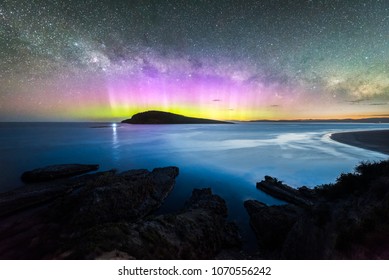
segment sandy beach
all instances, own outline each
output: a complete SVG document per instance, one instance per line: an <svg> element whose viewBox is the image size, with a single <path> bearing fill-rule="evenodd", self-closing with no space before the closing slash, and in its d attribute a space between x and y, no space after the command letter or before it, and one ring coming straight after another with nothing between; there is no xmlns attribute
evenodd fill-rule
<svg viewBox="0 0 389 280"><path fill-rule="evenodd" d="M353 132L335 133L330 136L330 138L341 143L342 143L362 148L383 153L389 155L389 130L376 130L372 131L361 131Z"/></svg>

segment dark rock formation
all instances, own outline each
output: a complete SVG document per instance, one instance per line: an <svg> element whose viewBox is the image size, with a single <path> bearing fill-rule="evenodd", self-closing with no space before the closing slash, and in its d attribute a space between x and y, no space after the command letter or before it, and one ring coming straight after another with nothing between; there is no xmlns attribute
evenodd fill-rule
<svg viewBox="0 0 389 280"><path fill-rule="evenodd" d="M245 206L250 216L250 223L255 232L258 242L260 257L268 259L389 259L389 160L378 163L366 163L359 165L356 169L356 173L342 174L335 184L320 186L312 190L302 188L292 192L293 196L303 193L303 199L310 198L311 205L301 204L301 200L290 199L289 194L281 197L288 199L292 203L279 206L268 206L257 201L246 201ZM279 197L279 192L274 192Z"/></svg>
<svg viewBox="0 0 389 280"><path fill-rule="evenodd" d="M148 111L146 112L138 113L132 116L132 118L130 119L123 120L122 123L137 124L232 124L229 122L220 121L208 119L198 118L187 117L182 115L165 112L159 111Z"/></svg>
<svg viewBox="0 0 389 280"><path fill-rule="evenodd" d="M21 177L22 180L27 183L43 182L63 178L70 177L87 173L93 171L98 170L99 165L95 164L62 164L60 165L53 165L42 168L35 169L30 171L24 172Z"/></svg>
<svg viewBox="0 0 389 280"><path fill-rule="evenodd" d="M2 194L0 198L0 209L3 215L1 225L5 227L0 232L0 257L5 258L46 258L52 256L54 250L58 249L61 243L66 243L70 237L79 234L85 229L104 223L121 222L130 222L140 219L158 208L172 189L179 169L175 167L156 168L151 172L144 170L136 170L119 174L114 171L101 172L94 174L84 175L76 178L50 183L44 183ZM15 234L22 236L25 243L30 239L35 239L34 244L29 244L21 249L5 250L4 245L8 248L13 246L20 247L20 241L17 245L12 241ZM21 217L29 223L14 224ZM36 233L36 228L41 228L45 232L40 235ZM22 224L28 225L25 229ZM62 239L57 237L62 235Z"/></svg>
<svg viewBox="0 0 389 280"><path fill-rule="evenodd" d="M109 259L119 258L130 259L205 259L214 258L226 249L239 247L239 234L236 226L226 222L227 208L223 199L213 194L210 189L195 190L182 212L155 216L151 215L161 204L172 189L178 172L176 167L165 168L157 168L150 172L146 170L132 170L118 174L114 171L99 172L53 183L44 183L32 185L22 189L0 195L0 259L88 259L92 258Z"/></svg>
<svg viewBox="0 0 389 280"><path fill-rule="evenodd" d="M313 205L311 198L313 197L307 197L307 189L304 188L305 192L297 190L286 185L274 178L269 176L265 176L265 180L257 183L256 187L266 193L274 197L282 200L288 202L304 207L309 207Z"/></svg>
<svg viewBox="0 0 389 280"><path fill-rule="evenodd" d="M113 171L101 173L86 182L85 186L77 191L66 196L56 203L52 208L52 213L62 212L61 218L69 222L73 225L88 226L93 226L98 224L120 222L132 222L142 218L153 211L159 208L166 197L172 191L178 171L178 167L168 167L164 168L157 168L150 172L146 170L133 170L116 175ZM53 219L56 219L55 213Z"/></svg>
<svg viewBox="0 0 389 280"><path fill-rule="evenodd" d="M301 211L298 206L292 205L274 206L270 207L260 202L253 200L244 201L244 205L250 217L250 223L256 235L261 251L261 255L271 258L277 258L276 253L282 249L286 238L292 227L295 223Z"/></svg>
<svg viewBox="0 0 389 280"><path fill-rule="evenodd" d="M192 196L183 210L179 213L162 215L150 218L133 223L117 223L94 227L86 232L78 242L78 246L72 246L73 250L66 250L69 258L88 258L99 259L110 258L119 253L126 258L135 259L208 259L213 258L223 250L239 247L240 241L237 227L233 224L226 222L227 209L224 200L212 193L210 189L194 190Z"/></svg>

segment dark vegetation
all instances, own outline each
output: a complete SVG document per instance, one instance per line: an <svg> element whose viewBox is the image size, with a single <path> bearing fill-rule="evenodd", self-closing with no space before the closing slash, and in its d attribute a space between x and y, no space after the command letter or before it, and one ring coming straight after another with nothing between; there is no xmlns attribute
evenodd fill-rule
<svg viewBox="0 0 389 280"><path fill-rule="evenodd" d="M322 196L327 199L331 200L344 198L355 195L360 196L367 192L371 192L379 197L384 195L388 190L386 187L385 181L389 175L389 161L383 161L379 162L363 162L355 168L355 172L351 173L342 173L337 179L336 183L319 186L314 189L317 195Z"/></svg>

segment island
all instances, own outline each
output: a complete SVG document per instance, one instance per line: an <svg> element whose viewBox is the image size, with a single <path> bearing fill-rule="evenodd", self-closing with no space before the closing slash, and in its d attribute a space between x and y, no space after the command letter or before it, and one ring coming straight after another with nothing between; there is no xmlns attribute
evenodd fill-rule
<svg viewBox="0 0 389 280"><path fill-rule="evenodd" d="M129 119L123 120L122 123L135 124L233 124L230 122L222 121L209 119L189 117L177 114L167 112L159 111L147 111L145 112L138 113L134 115Z"/></svg>

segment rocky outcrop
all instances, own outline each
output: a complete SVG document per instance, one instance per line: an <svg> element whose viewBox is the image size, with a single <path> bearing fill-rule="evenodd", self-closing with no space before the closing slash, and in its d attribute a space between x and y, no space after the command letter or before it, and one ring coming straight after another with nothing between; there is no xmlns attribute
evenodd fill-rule
<svg viewBox="0 0 389 280"><path fill-rule="evenodd" d="M303 192L286 185L279 181L275 178L269 176L265 176L265 180L257 183L256 187L266 193L274 197L293 204L303 207L311 207L313 204L312 200L313 196L308 194L305 188Z"/></svg>
<svg viewBox="0 0 389 280"><path fill-rule="evenodd" d="M84 187L64 197L54 205L52 207L52 213L62 212L62 218L65 222L69 221L71 227L76 226L93 226L98 224L120 222L132 222L142 218L160 207L167 195L172 191L178 171L178 167L168 167L164 168L157 168L150 172L146 170L133 170L118 174L112 171L100 173L88 179ZM53 219L57 219L55 213Z"/></svg>
<svg viewBox="0 0 389 280"><path fill-rule="evenodd" d="M85 217L85 223L97 220L102 221L110 219L115 215L119 219L130 219L134 220L143 216L160 207L163 201L171 191L174 185L174 180L178 173L178 167L167 167L165 168L157 168L150 172L147 170L131 170L118 175L114 170L96 173L60 181L32 185L9 192L0 194L0 216L2 216L46 203L57 201L51 206L54 212L59 211L63 208L67 209L64 215L74 214L73 222ZM69 209L71 206L75 209Z"/></svg>
<svg viewBox="0 0 389 280"><path fill-rule="evenodd" d="M21 177L22 181L28 183L32 183L48 181L63 178L72 177L78 175L84 174L89 172L98 170L99 166L98 164L63 164L59 165L53 165L24 172Z"/></svg>
<svg viewBox="0 0 389 280"><path fill-rule="evenodd" d="M227 208L224 200L217 195L213 195L210 189L195 190L192 194L184 209L178 213L166 214L153 217L133 223L117 223L100 226L88 230L79 241L78 245L67 251L69 255L65 257L81 259L88 258L98 259L112 258L112 252L119 252L127 258L134 259L213 259L223 250L239 248L240 242L238 230L234 224L226 222ZM120 256L114 253L115 258Z"/></svg>
<svg viewBox="0 0 389 280"><path fill-rule="evenodd" d="M320 186L310 190L303 188L287 193L277 191L267 192L289 201L290 203L278 206L268 206L260 202L251 200L244 203L250 217L250 223L256 235L258 243L259 256L266 259L389 259L389 250L389 160L378 163L365 163L358 166L355 173L342 174L335 184ZM295 200L296 194L298 198L308 199L312 204L301 203L301 199ZM269 177L267 181L275 181ZM290 188L281 187L282 190Z"/></svg>
<svg viewBox="0 0 389 280"><path fill-rule="evenodd" d="M182 115L159 111L146 111L148 112L143 112L133 115L131 119L127 119L122 121L122 123L137 124L231 124L231 122L220 121L208 119L188 117Z"/></svg>
<svg viewBox="0 0 389 280"><path fill-rule="evenodd" d="M150 171L142 169L118 173L113 170L80 176L75 178L48 183L42 183L0 195L0 208L2 212L0 219L0 259L7 259L164 259L210 259L227 250L239 248L240 238L236 225L226 222L227 210L225 200L211 193L211 189L195 190L182 211L156 216L152 215L172 190L178 171L177 167L164 167Z"/></svg>
<svg viewBox="0 0 389 280"><path fill-rule="evenodd" d="M84 229L105 223L120 222L131 222L136 221L149 214L160 206L173 187L178 171L178 167L167 167L165 168L157 168L150 172L146 170L134 170L118 174L114 171L101 172L55 182L37 184L0 195L0 208L2 216L0 223L3 227L0 233L0 256L8 258L45 258L62 243L68 242L70 237L81 233ZM12 241L15 235L24 236L23 241L35 240L34 244L28 244L21 250L10 248L14 245L18 247L21 241L16 244ZM30 222L21 224L13 223L22 217ZM36 231L37 227L45 234L38 235ZM29 225L24 228L23 224Z"/></svg>
<svg viewBox="0 0 389 280"><path fill-rule="evenodd" d="M244 205L250 217L250 223L256 235L261 251L261 255L272 258L277 258L276 254L283 246L287 235L296 222L301 211L299 208L294 205L288 205L267 207L267 205L255 200L249 200L244 202Z"/></svg>

